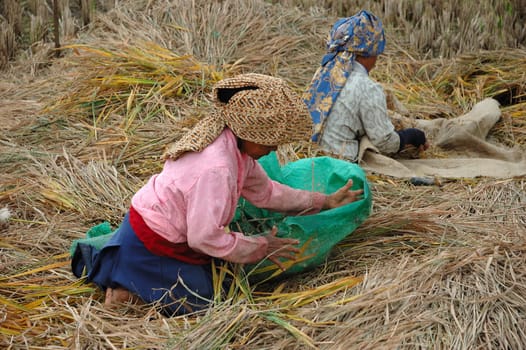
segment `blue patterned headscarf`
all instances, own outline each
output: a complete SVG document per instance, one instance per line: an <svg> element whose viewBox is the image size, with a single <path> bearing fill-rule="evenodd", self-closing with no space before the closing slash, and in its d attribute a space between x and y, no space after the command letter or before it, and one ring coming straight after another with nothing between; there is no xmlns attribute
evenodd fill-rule
<svg viewBox="0 0 526 350"><path fill-rule="evenodd" d="M304 95L304 99L309 109L315 128L312 140L317 142L325 119L329 114L333 105L346 82L352 68L356 55L365 56L379 56L385 49L385 38L381 20L367 10L363 10L351 17L339 19L332 27L327 42L327 52L322 59L321 64L314 76L310 86Z"/></svg>

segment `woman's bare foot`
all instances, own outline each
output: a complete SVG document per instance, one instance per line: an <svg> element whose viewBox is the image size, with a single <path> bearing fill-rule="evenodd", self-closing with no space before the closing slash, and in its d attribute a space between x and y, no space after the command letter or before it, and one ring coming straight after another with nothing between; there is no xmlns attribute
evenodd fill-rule
<svg viewBox="0 0 526 350"><path fill-rule="evenodd" d="M142 300L137 296L131 293L127 290L123 288L107 288L105 298L104 306L108 308L112 308L119 305L126 304L143 304Z"/></svg>

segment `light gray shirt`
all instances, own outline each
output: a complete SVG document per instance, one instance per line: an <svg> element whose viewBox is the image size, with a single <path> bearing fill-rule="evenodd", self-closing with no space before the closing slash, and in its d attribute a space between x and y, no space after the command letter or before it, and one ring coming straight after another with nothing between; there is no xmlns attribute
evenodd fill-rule
<svg viewBox="0 0 526 350"><path fill-rule="evenodd" d="M364 135L368 136L372 144L377 147L379 151L385 154L397 153L400 145L400 139L387 113L386 97L380 84L372 80L364 66L355 61L352 70L331 111L326 120L321 136L320 145L324 151L340 156L353 162L358 162L359 141Z"/></svg>

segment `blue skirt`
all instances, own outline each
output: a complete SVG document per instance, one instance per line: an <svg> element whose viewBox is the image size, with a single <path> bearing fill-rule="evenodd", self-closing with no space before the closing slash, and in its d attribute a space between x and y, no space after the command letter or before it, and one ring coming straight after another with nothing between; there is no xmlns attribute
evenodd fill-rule
<svg viewBox="0 0 526 350"><path fill-rule="evenodd" d="M72 260L72 268L75 275L79 278L86 270L88 281L96 283L101 289L121 287L137 295L146 303L157 303L161 306L163 314L172 315L179 315L204 309L211 303L214 293L212 278L211 264L197 265L186 263L173 258L155 255L148 250L138 238L131 227L127 214L119 228L101 250L85 244L79 243Z"/></svg>

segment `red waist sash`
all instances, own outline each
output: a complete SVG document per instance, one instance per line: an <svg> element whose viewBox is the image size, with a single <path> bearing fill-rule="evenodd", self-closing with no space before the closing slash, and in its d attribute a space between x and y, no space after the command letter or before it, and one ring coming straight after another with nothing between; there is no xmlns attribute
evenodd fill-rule
<svg viewBox="0 0 526 350"><path fill-rule="evenodd" d="M186 242L182 243L175 243L171 242L159 235L149 228L139 213L131 205L129 212L129 220L132 228L137 236L149 251L157 255L171 257L184 262L197 265L207 264L211 262L211 257L207 255L195 251L190 248Z"/></svg>

